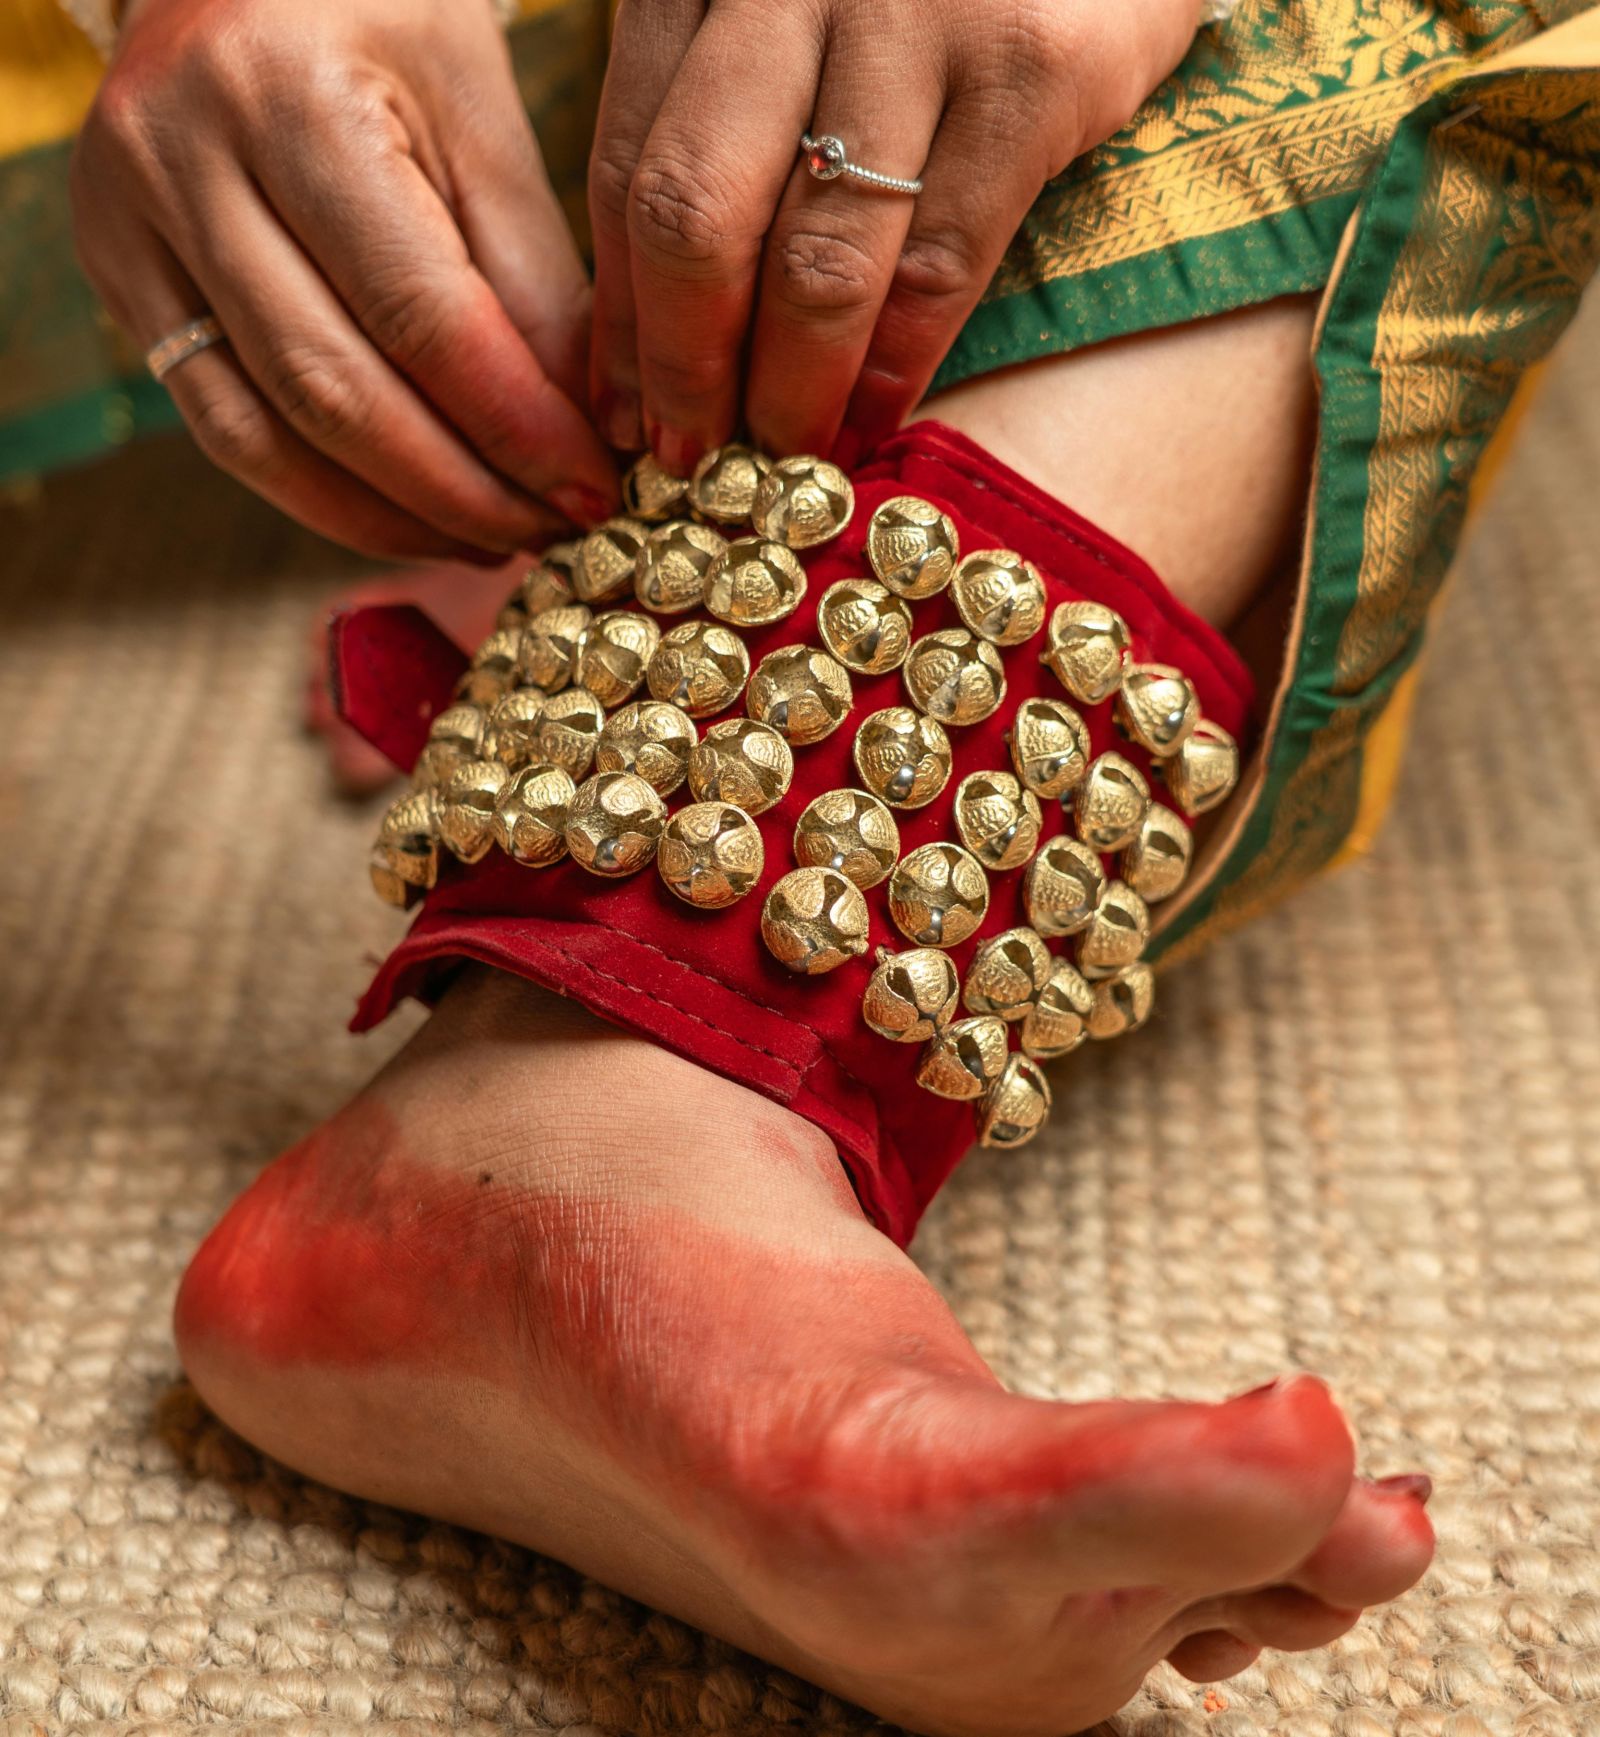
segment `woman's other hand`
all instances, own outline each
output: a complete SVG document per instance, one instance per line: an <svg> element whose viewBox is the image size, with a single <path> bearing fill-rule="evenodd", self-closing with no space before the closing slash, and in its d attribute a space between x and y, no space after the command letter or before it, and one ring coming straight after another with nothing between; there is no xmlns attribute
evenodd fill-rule
<svg viewBox="0 0 1600 1737"><path fill-rule="evenodd" d="M742 423L760 444L776 452L828 450L844 421L868 441L892 430L919 399L1045 181L1123 124L1184 53L1199 23L1199 0L708 0L622 0L591 171L590 198L596 238L596 302L591 383L598 422L618 447L648 439L669 469L680 471ZM854 163L926 184L918 198L866 189L848 177L818 181L802 165L798 145L803 131L840 137Z"/></svg>
<svg viewBox="0 0 1600 1737"><path fill-rule="evenodd" d="M175 367L166 382L201 447L222 467L308 525L336 539L382 556L500 555L547 537L563 519L594 520L613 504L612 460L584 414L589 284L517 95L505 46L487 0L132 0L116 55L80 137L72 172L76 230L81 261L113 314L145 348L208 309L229 340Z"/></svg>

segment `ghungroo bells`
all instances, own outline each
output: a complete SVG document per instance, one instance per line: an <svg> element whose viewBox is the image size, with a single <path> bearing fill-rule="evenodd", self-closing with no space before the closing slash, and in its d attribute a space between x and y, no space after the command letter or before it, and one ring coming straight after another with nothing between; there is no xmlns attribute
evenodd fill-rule
<svg viewBox="0 0 1600 1737"><path fill-rule="evenodd" d="M513 775L498 797L493 825L497 844L512 860L525 867L545 867L561 859L567 853L566 828L576 789L573 779L559 767L547 765L528 766Z"/></svg>
<svg viewBox="0 0 1600 1737"><path fill-rule="evenodd" d="M915 497L901 495L882 503L873 513L867 533L866 551L875 575L890 590L910 602L929 598L944 590L951 583L960 551L954 523L933 504Z"/></svg>
<svg viewBox="0 0 1600 1737"><path fill-rule="evenodd" d="M724 801L699 801L677 811L668 818L657 850L657 868L663 882L683 902L702 910L721 910L747 896L761 876L765 853L759 829L744 809Z"/></svg>
<svg viewBox="0 0 1600 1737"><path fill-rule="evenodd" d="M866 787L892 808L919 809L937 797L949 779L953 758L948 736L938 722L908 707L888 707L868 717L858 730L853 747L855 766Z"/></svg>
<svg viewBox="0 0 1600 1737"><path fill-rule="evenodd" d="M1023 556L998 548L961 555L953 523L932 503L901 495L874 510L863 541L874 576L837 580L817 600L817 645L795 642L767 651L752 675L744 633L786 619L804 599L808 576L795 554L845 530L854 504L849 479L821 459L778 461L733 445L709 454L686 481L641 458L624 482L628 514L540 558L461 677L458 701L432 721L412 792L389 808L369 865L379 895L403 908L436 883L442 848L471 865L495 848L530 870L562 861L607 879L635 874L652 863L672 897L708 915L735 905L760 885L769 839L758 817L785 800L801 756L827 741L851 715L854 682L899 674L910 702L859 718L850 750L861 785L824 790L803 808L791 836L795 867L770 885L758 921L767 951L797 976L835 971L867 951L872 892L908 945L879 951L861 996L861 1019L886 1040L922 1045L916 1077L932 1093L976 1102L978 1138L1002 1150L1028 1140L1047 1114L1051 1094L1037 1063L1139 1027L1151 1013L1150 904L1177 892L1189 867L1192 837L1181 814L1152 800L1144 773L1121 753L1091 754L1089 727L1076 708L1114 700L1117 728L1156 766L1177 810L1200 814L1238 781L1238 748L1201 714L1196 690L1176 668L1137 660L1125 621L1100 603L1075 600L1047 612L1045 580ZM1043 656L1069 697L1026 697L1006 730L1012 766L966 773L947 812L933 807L952 776L952 731L980 726L1005 703L1007 653L1046 633ZM986 936L993 876L1018 875L1025 921ZM914 606L948 588L960 623L915 635ZM903 857L898 814L920 814L919 844ZM698 728L744 697L744 714ZM957 838L927 838L944 814ZM963 974L951 952L976 939ZM1042 836L1059 811L1073 830ZM754 515L754 535L726 537Z"/></svg>
<svg viewBox="0 0 1600 1737"><path fill-rule="evenodd" d="M989 890L987 878L977 860L961 846L946 842L928 843L909 853L895 868L889 880L889 909L892 920L905 936L919 946L954 947L969 939L981 925L988 910Z"/></svg>
<svg viewBox="0 0 1600 1737"><path fill-rule="evenodd" d="M634 773L597 773L579 785L570 804L564 836L568 851L578 865L594 875L613 878L631 875L648 866L655 855L668 817L665 803L649 784Z"/></svg>
<svg viewBox="0 0 1600 1737"><path fill-rule="evenodd" d="M853 694L848 671L836 658L818 648L802 645L781 647L763 658L749 681L745 703L750 716L773 728L794 746L805 746L824 739L843 722L851 707Z"/></svg>
<svg viewBox="0 0 1600 1737"><path fill-rule="evenodd" d="M866 950L869 920L865 899L857 887L836 870L808 866L790 871L773 886L764 904L761 921L762 940L775 958L790 970L805 975L818 975L835 969Z"/></svg>
<svg viewBox="0 0 1600 1737"><path fill-rule="evenodd" d="M898 827L887 805L867 791L842 787L819 795L801 813L792 843L796 860L803 866L829 867L843 874L864 892L887 879L898 858L900 845Z"/></svg>

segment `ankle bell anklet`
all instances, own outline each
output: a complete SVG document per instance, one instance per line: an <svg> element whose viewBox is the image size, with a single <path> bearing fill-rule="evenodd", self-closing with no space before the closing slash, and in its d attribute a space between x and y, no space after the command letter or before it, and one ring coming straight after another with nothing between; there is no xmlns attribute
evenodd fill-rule
<svg viewBox="0 0 1600 1737"><path fill-rule="evenodd" d="M712 451L686 480L644 458L624 486L629 513L540 558L457 684L456 702L434 718L409 791L387 811L370 864L379 895L404 908L434 886L446 857L470 866L496 851L530 870L571 861L601 880L633 877L653 864L672 898L706 913L725 913L765 886L758 922L767 952L792 974L862 971L861 1018L887 1041L922 1046L916 1080L929 1093L976 1102L979 1141L1003 1149L1030 1140L1048 1114L1051 1091L1038 1064L1142 1026L1152 1007L1149 907L1179 890L1190 864L1190 820L1223 801L1239 778L1239 751L1227 730L1203 717L1195 685L1170 663L1142 661L1123 615L1091 599L1050 603L1050 582L1032 562L1004 548L961 552L954 522L934 503L907 493L880 502L863 529L864 575L829 584L814 607L816 640L777 644L753 661L745 636L767 637L802 605L809 583L799 556L853 527L855 490L839 467L807 456L773 461L743 446ZM1010 716L1004 764L961 764L963 733L1001 712L1019 661L1042 662L1059 691L1026 697ZM813 748L849 725L855 782L816 789L792 825L776 818ZM900 829L944 796L954 777L947 835L904 846ZM1026 921L981 936L998 885L1015 876ZM856 684L899 673L898 701L857 714ZM1092 712L1104 706L1128 751L1091 749ZM904 946L871 948L874 902L900 938ZM962 974L949 952L980 936ZM1152 798L1152 772L1172 804Z"/></svg>

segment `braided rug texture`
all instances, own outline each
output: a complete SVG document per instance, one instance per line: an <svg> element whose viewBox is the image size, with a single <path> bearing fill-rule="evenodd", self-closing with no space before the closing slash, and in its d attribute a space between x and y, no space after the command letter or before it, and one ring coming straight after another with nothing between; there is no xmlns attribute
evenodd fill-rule
<svg viewBox="0 0 1600 1737"><path fill-rule="evenodd" d="M167 1316L179 1270L207 1226L263 1161L332 1110L405 1033L344 1039L340 1023L395 918L371 900L361 863L373 816L325 800L320 755L293 730L309 611L353 570L171 446L141 449L0 513L0 1595L0 1732L435 1733L671 1734L866 1731L865 1715L527 1552L343 1497L271 1465L205 1415L176 1367ZM1019 1387L1041 1395L1221 1395L1295 1365L1329 1376L1355 1419L1369 1472L1431 1471L1441 1552L1423 1587L1325 1651L1264 1660L1214 1698L1162 1671L1118 1724L1127 1737L1596 1737L1600 1732L1600 759L1600 319L1570 341L1473 546L1425 677L1398 810L1375 854L1168 979L1158 1022L1138 1040L1076 1059L1056 1127L1023 1155L972 1158L932 1215L917 1250L989 1358Z"/></svg>

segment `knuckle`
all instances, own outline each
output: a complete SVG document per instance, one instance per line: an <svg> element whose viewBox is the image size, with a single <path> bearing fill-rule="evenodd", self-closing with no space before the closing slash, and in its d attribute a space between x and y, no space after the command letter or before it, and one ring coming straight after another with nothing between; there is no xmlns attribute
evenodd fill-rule
<svg viewBox="0 0 1600 1737"><path fill-rule="evenodd" d="M895 295L925 304L943 304L971 297L980 286L984 275L976 238L962 229L948 228L915 232L908 238L896 267L893 288Z"/></svg>
<svg viewBox="0 0 1600 1737"><path fill-rule="evenodd" d="M389 288L379 287L364 301L360 313L360 322L379 350L405 372L422 368L447 347L451 325L446 300L432 284L412 282Z"/></svg>
<svg viewBox="0 0 1600 1737"><path fill-rule="evenodd" d="M772 259L774 282L781 299L810 313L854 314L868 311L876 305L880 273L867 249L848 236L811 229L790 231L775 243Z"/></svg>
<svg viewBox="0 0 1600 1737"><path fill-rule="evenodd" d="M635 171L628 190L628 225L631 238L648 254L684 265L707 265L722 258L734 232L733 202L713 171L695 167L674 153L660 151L645 158Z"/></svg>
<svg viewBox="0 0 1600 1737"><path fill-rule="evenodd" d="M635 165L634 155L612 139L598 139L589 164L588 185L591 210L597 221L618 229L625 228L628 220Z"/></svg>
<svg viewBox="0 0 1600 1737"><path fill-rule="evenodd" d="M263 365L261 386L287 420L316 446L341 447L360 440L371 421L369 396L356 384L350 372L323 351L297 345L273 351Z"/></svg>
<svg viewBox="0 0 1600 1737"><path fill-rule="evenodd" d="M220 469L240 479L259 482L272 472L275 462L275 449L268 423L258 407L240 393L230 391L209 393L186 411L186 419L195 442L208 459Z"/></svg>

